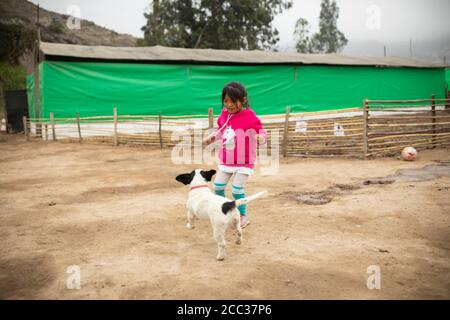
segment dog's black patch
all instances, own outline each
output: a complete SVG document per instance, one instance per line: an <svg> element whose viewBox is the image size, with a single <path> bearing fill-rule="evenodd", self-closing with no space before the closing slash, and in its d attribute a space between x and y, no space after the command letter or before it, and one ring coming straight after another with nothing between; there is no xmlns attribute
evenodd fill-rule
<svg viewBox="0 0 450 320"><path fill-rule="evenodd" d="M212 176L216 173L216 170L212 170L206 171L201 170L200 173L202 176L206 181L210 181L212 180Z"/></svg>
<svg viewBox="0 0 450 320"><path fill-rule="evenodd" d="M195 171L194 169L191 173L187 173L178 175L176 178L176 180L184 184L185 185L187 185L191 183L195 175Z"/></svg>
<svg viewBox="0 0 450 320"><path fill-rule="evenodd" d="M234 201L229 201L231 202L227 202L223 203L222 208L222 212L225 214L227 214L228 211L234 209L236 206L236 202Z"/></svg>

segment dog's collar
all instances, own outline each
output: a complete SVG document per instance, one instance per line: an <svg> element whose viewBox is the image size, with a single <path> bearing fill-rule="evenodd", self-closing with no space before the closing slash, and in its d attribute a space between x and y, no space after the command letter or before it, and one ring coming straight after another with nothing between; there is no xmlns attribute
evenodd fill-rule
<svg viewBox="0 0 450 320"><path fill-rule="evenodd" d="M194 186L189 189L192 190L203 187L208 187L208 185L201 185L197 186Z"/></svg>

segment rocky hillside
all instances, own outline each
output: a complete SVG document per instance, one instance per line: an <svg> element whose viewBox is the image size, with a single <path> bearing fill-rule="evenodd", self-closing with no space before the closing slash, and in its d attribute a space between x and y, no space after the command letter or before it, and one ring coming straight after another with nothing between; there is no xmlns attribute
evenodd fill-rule
<svg viewBox="0 0 450 320"><path fill-rule="evenodd" d="M135 46L138 38L125 34L120 34L114 31L101 27L90 21L85 20L81 20L80 30L72 30L66 27L66 23L68 16L47 10L41 7L40 13L41 36L43 41L58 43L64 43L90 45L127 46ZM30 2L25 0L0 0L0 22L7 24L19 24L31 30L35 27L37 6Z"/></svg>

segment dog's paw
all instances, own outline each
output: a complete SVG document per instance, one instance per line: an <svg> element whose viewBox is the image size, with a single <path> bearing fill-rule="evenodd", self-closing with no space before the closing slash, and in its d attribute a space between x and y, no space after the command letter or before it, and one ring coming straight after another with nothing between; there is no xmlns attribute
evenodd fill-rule
<svg viewBox="0 0 450 320"><path fill-rule="evenodd" d="M223 255L219 255L215 258L219 261L223 261L225 258L225 256Z"/></svg>
<svg viewBox="0 0 450 320"><path fill-rule="evenodd" d="M186 225L187 229L191 229L189 230L196 228L194 226L189 223Z"/></svg>

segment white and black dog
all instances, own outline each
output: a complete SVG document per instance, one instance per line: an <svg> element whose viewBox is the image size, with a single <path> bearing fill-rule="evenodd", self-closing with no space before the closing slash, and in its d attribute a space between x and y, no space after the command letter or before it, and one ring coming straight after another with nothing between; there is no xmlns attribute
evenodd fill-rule
<svg viewBox="0 0 450 320"><path fill-rule="evenodd" d="M176 180L186 185L190 185L190 190L187 202L187 229L194 229L194 221L195 217L202 219L210 219L213 229L214 239L216 240L218 247L217 259L222 260L226 257L225 249L226 245L225 238L225 233L229 225L232 224L236 227L237 235L236 244L241 244L242 240L242 230L240 226L240 214L237 207L247 203L267 193L267 191L263 191L251 196L241 199L233 201L222 196L216 195L212 192L207 184L216 172L215 170L204 171L200 169L196 169L191 172L178 175Z"/></svg>

